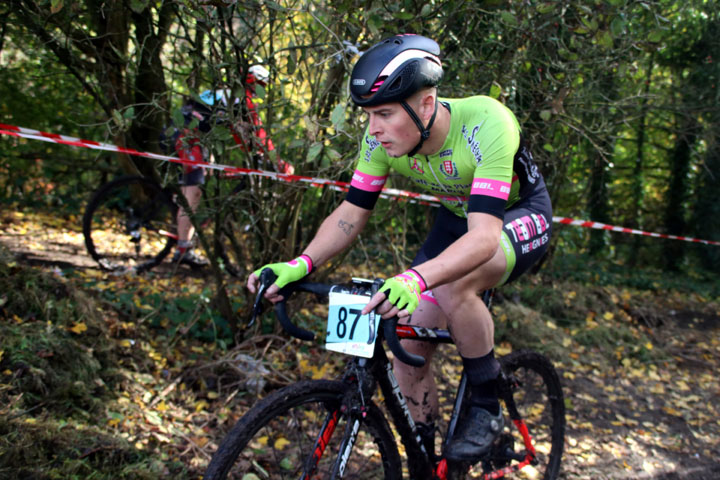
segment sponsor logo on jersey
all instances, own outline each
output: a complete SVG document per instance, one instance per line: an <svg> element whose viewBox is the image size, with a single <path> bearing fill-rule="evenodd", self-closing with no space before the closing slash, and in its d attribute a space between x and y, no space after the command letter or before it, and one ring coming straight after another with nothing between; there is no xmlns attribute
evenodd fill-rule
<svg viewBox="0 0 720 480"><path fill-rule="evenodd" d="M375 138L374 136L366 135L365 137L365 141L368 147L363 158L363 160L367 162L371 162L371 157L374 150L381 145Z"/></svg>
<svg viewBox="0 0 720 480"><path fill-rule="evenodd" d="M540 174L536 165L534 164L532 155L530 151L523 145L516 156L516 160L522 165L525 171L528 182L532 184L536 183L540 177Z"/></svg>
<svg viewBox="0 0 720 480"><path fill-rule="evenodd" d="M439 153L439 158L443 158L445 157L452 156L453 150L451 149L447 149Z"/></svg>
<svg viewBox="0 0 720 480"><path fill-rule="evenodd" d="M462 134L466 141L467 145L475 159L477 165L480 165L482 161L482 153L480 150L479 141L475 140L475 136L478 132L484 122L474 127L471 133L465 124L462 127Z"/></svg>
<svg viewBox="0 0 720 480"><path fill-rule="evenodd" d="M422 166L422 163L419 159L415 158L409 158L409 162L410 170L412 171L416 171L420 174L424 174L424 170Z"/></svg>
<svg viewBox="0 0 720 480"><path fill-rule="evenodd" d="M441 162L440 169L443 174L447 180L459 179L460 178L456 163L450 160L446 160Z"/></svg>

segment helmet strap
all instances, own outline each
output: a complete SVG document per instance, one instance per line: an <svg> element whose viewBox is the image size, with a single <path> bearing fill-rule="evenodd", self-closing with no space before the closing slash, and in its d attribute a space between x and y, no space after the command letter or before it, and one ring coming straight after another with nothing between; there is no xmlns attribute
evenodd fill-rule
<svg viewBox="0 0 720 480"><path fill-rule="evenodd" d="M420 142L406 155L413 156L420 150L425 140L429 139L431 128L433 125L438 109L438 102L435 98L434 112L427 126L423 126L422 122L414 110L409 105L405 100L401 101L400 103L412 119L420 131Z"/></svg>

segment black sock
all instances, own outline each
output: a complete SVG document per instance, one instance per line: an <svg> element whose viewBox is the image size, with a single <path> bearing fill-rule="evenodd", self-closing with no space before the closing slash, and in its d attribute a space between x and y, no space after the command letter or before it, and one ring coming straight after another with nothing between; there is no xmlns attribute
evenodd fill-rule
<svg viewBox="0 0 720 480"><path fill-rule="evenodd" d="M468 386L470 390L470 405L476 406L484 409L493 415L498 415L500 411L497 388L498 384L497 379L500 372L500 367L499 363L494 356L494 350L492 350L486 355L481 357L471 358L462 357L464 367L468 380Z"/></svg>

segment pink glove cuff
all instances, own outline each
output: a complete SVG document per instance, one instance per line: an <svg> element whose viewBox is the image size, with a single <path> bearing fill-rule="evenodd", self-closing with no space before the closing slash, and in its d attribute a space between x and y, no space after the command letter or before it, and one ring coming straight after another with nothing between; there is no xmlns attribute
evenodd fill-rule
<svg viewBox="0 0 720 480"><path fill-rule="evenodd" d="M405 276L415 280L420 288L421 293L427 290L427 285L423 277L415 269L409 268L399 276Z"/></svg>

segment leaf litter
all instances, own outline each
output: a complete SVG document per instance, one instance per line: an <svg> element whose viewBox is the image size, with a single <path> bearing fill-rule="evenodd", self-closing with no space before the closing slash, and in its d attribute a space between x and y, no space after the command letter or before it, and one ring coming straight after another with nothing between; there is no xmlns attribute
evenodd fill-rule
<svg viewBox="0 0 720 480"><path fill-rule="evenodd" d="M0 429L0 477L7 471L65 475L95 474L97 478L198 478L228 428L263 394L301 378L329 378L338 373L342 359L317 345L287 339L272 327L272 319L265 318L256 334L233 349L192 334L187 324L193 322L203 331L214 329L206 307L198 308L207 296L209 279L191 274L114 277L87 266L87 258L79 259L72 270L61 270L53 262L32 268L29 255L43 259L85 257L75 219L16 215L4 222L0 241L14 250L0 249L0 279L24 282L0 289ZM562 477L568 479L664 478L672 472L708 472L692 478L714 478L720 449L720 381L716 373L720 365L720 306L717 300L675 292L654 292L552 283L556 306L518 300L512 287L495 307L498 355L527 346L544 351L555 363L561 373L568 411L568 427ZM438 378L458 378L461 372L455 351L441 346L435 366ZM441 381L440 401L448 403L454 393ZM322 305L304 312L312 321L322 314ZM61 366L72 376L59 380L53 370ZM30 456L11 455L18 448L30 450ZM24 336L25 344L7 341ZM184 325L172 323L180 315ZM42 332L36 338L26 332ZM234 286L238 299L241 285Z"/></svg>

